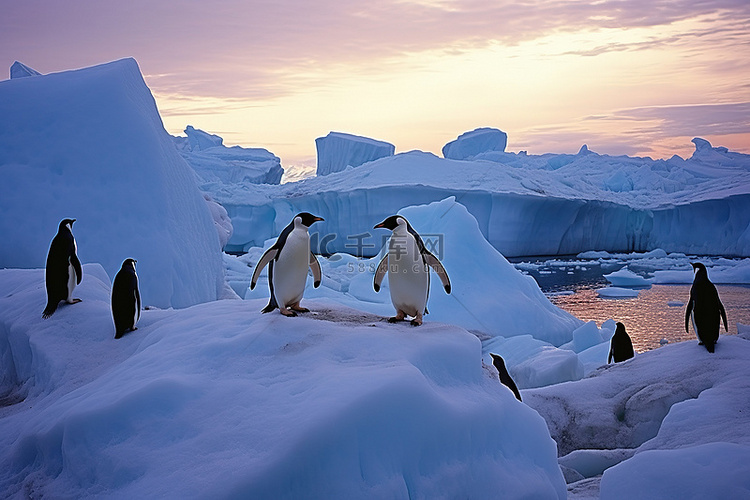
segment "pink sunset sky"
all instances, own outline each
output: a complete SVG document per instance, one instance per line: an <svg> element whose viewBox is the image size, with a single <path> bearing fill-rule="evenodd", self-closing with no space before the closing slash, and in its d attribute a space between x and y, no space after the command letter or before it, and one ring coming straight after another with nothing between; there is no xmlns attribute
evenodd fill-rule
<svg viewBox="0 0 750 500"><path fill-rule="evenodd" d="M692 138L698 136L736 151L750 153L750 2L742 0L529 1L368 0L170 1L154 0L4 1L0 12L0 65L8 68L17 60L45 74L88 66L126 57L135 57L155 97L167 131L180 136L187 124L223 137L225 144L267 148L282 159L283 167L315 165L315 139L333 130L393 142L397 152L418 149L439 154L443 144L476 127L496 127L508 133L508 151L574 153L585 143L595 152L668 158L674 153L688 158L693 152Z"/></svg>

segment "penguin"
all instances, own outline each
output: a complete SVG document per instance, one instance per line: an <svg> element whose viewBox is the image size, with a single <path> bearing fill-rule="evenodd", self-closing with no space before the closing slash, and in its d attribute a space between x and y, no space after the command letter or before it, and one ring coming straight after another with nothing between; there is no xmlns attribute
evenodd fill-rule
<svg viewBox="0 0 750 500"><path fill-rule="evenodd" d="M694 280L690 292L690 298L687 305L685 316L685 329L689 334L689 320L692 319L694 331L699 341L699 345L704 345L708 352L713 353L719 337L720 325L720 316L723 322L726 331L728 331L726 312L719 296L717 289L709 279L705 265L701 263L691 263L695 274Z"/></svg>
<svg viewBox="0 0 750 500"><path fill-rule="evenodd" d="M493 360L493 364L498 371L501 383L508 387L519 401L523 401L522 400L520 393L515 383L510 375L507 370L505 365L504 360L501 356L493 353L489 353Z"/></svg>
<svg viewBox="0 0 750 500"><path fill-rule="evenodd" d="M392 231L387 252L380 262L376 270L373 283L374 290L378 292L386 271L388 272L391 301L396 310L396 315L387 320L392 323L405 320L406 315L413 317L410 324L417 327L423 323L423 315L428 313L427 306L430 278L429 266L433 268L438 275L447 294L451 294L451 284L445 269L437 258L427 250L420 236L403 216L393 215L376 225L373 229L384 228Z"/></svg>
<svg viewBox="0 0 750 500"><path fill-rule="evenodd" d="M321 269L318 260L310 250L310 241L308 229L313 223L325 220L304 211L296 215L280 234L273 246L268 249L262 256L253 273L250 288L254 289L262 269L267 265L269 266L268 277L270 292L270 299L268 305L261 311L265 313L270 312L277 308L285 316L297 316L297 312L310 312L299 305L305 288L308 266L312 271L315 288L319 287L321 280Z"/></svg>
<svg viewBox="0 0 750 500"><path fill-rule="evenodd" d="M610 342L610 349L607 363L610 364L614 358L615 363L627 360L634 357L635 355L631 339L627 333L624 324L619 321L616 325L616 330Z"/></svg>
<svg viewBox="0 0 750 500"><path fill-rule="evenodd" d="M119 339L126 333L137 329L136 324L140 318L141 306L141 301L138 284L138 278L136 272L136 260L128 257L122 264L121 268L116 275L112 286L111 301L111 306L115 329L115 339Z"/></svg>
<svg viewBox="0 0 750 500"><path fill-rule="evenodd" d="M81 264L77 256L77 247L75 239L72 233L72 226L76 219L63 219L59 224L58 231L50 245L46 263L45 280L47 295L47 304L42 314L43 319L49 318L56 310L59 304L63 300L70 304L79 303L81 299L71 297L75 286L81 282L82 276Z"/></svg>

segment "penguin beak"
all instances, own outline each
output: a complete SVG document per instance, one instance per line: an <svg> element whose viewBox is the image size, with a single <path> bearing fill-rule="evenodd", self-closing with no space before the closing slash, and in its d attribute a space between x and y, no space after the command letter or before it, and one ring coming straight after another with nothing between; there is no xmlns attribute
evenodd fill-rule
<svg viewBox="0 0 750 500"><path fill-rule="evenodd" d="M381 228L385 228L384 223L385 222L382 222L378 224L373 227L373 229Z"/></svg>
<svg viewBox="0 0 750 500"><path fill-rule="evenodd" d="M323 221L324 221L324 218L320 217L316 217L318 216L314 217L314 222Z"/></svg>

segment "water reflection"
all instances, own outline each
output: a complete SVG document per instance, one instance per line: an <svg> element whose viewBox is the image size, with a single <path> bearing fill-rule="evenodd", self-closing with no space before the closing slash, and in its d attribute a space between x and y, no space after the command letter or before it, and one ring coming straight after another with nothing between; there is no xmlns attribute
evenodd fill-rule
<svg viewBox="0 0 750 500"><path fill-rule="evenodd" d="M518 259L514 265L535 278L543 292L547 293L553 303L584 321L595 321L599 327L607 319L624 322L637 352L641 352L659 347L662 338L671 343L696 339L691 325L690 334L684 331L684 315L691 285L654 285L650 288L641 290L637 298L600 298L595 290L609 285L603 276L624 267L626 262L605 262L563 257L551 260L541 259L524 260ZM737 323L750 324L750 286L716 284L727 313L730 334L737 334ZM638 269L638 261L627 263L631 269Z"/></svg>
<svg viewBox="0 0 750 500"><path fill-rule="evenodd" d="M637 352L641 352L659 347L661 338L665 338L671 343L696 339L691 326L689 335L684 329L684 313L690 290L690 285L654 285L649 289L642 289L637 298L617 299L601 299L593 288L581 288L571 295L560 295L549 297L554 304L585 321L595 321L599 326L608 319L624 322ZM750 287L726 285L716 285L726 310L731 334L737 334L737 322L750 325Z"/></svg>

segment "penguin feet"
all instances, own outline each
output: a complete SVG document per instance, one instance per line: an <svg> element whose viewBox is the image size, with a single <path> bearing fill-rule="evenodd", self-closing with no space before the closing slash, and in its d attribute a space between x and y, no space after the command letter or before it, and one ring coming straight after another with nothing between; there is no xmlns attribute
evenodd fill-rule
<svg viewBox="0 0 750 500"><path fill-rule="evenodd" d="M421 326L422 324L422 320L420 319L415 318L410 321L410 324L413 326Z"/></svg>
<svg viewBox="0 0 750 500"><path fill-rule="evenodd" d="M311 311L307 308L302 307L298 304L300 303L297 303L290 306L290 309L297 312L304 313L310 312Z"/></svg>
<svg viewBox="0 0 750 500"><path fill-rule="evenodd" d="M406 314L402 311L401 310L397 310L397 312L396 316L392 317L391 316L388 320L389 323L394 323L402 321L406 320L405 319Z"/></svg>
<svg viewBox="0 0 750 500"><path fill-rule="evenodd" d="M82 302L82 299L78 298L73 298L75 299L68 299L66 302L69 304L73 304L77 303Z"/></svg>
<svg viewBox="0 0 750 500"><path fill-rule="evenodd" d="M297 315L298 314L294 311L289 309L283 308L279 308L280 313L285 316L290 317L296 317Z"/></svg>

